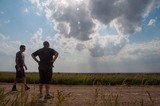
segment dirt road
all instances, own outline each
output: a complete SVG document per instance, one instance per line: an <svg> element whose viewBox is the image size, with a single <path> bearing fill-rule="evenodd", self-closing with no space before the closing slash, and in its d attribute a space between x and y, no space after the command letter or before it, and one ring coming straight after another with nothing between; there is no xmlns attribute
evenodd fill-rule
<svg viewBox="0 0 160 106"><path fill-rule="evenodd" d="M54 98L49 100L39 99L36 104L38 106L54 106L58 105L67 106L111 106L115 105L120 106L131 106L129 105L139 106L141 105L148 106L146 105L151 106L149 105L159 106L160 102L160 86L127 86L123 85L111 86L107 85L109 86L82 85L51 85L51 94L54 95ZM38 95L38 85L29 84L29 85L31 89L26 93L29 95L29 99L33 99L33 95L34 96ZM12 84L10 83L0 83L0 87L3 88L5 88L5 92L6 96L12 96L15 94L8 92L11 90L12 86ZM21 83L17 85L18 91L20 91L21 87ZM44 92L45 95L45 90L43 90Z"/></svg>

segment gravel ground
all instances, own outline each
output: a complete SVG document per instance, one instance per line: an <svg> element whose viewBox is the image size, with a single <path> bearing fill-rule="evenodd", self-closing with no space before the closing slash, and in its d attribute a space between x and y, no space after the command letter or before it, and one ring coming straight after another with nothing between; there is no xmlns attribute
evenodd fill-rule
<svg viewBox="0 0 160 106"><path fill-rule="evenodd" d="M39 99L37 99L37 101L36 105L39 106L65 106L116 106L114 105L121 106L142 106L140 105L149 106L153 105L155 106L159 106L160 104L160 86L133 86L119 85L113 86L107 85L109 86L83 85L51 85L50 93L55 96L54 97L54 98L48 100L44 99L45 91L45 89L43 89L44 95L43 93L43 98ZM18 92L10 92L13 84L11 83L0 83L0 87L5 88L5 96L9 98L14 98L15 96L16 95L20 93L21 87L22 84L18 83L17 86ZM32 101L33 97L38 97L38 85L36 84L30 84L28 85L31 89L25 92L28 96L28 101Z"/></svg>

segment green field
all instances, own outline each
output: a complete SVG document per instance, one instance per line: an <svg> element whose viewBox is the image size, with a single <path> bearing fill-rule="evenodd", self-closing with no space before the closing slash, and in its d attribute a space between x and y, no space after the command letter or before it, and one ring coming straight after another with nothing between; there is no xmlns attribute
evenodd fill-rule
<svg viewBox="0 0 160 106"><path fill-rule="evenodd" d="M103 74L83 73L53 73L52 82L52 84L56 84L73 85L98 85L96 84L105 85L123 85L121 84L130 85L160 85L160 73L140 73L108 73ZM0 72L0 82L1 82L14 83L15 73L5 72ZM38 73L26 73L27 83L33 84L37 84L39 82L38 80L39 78Z"/></svg>

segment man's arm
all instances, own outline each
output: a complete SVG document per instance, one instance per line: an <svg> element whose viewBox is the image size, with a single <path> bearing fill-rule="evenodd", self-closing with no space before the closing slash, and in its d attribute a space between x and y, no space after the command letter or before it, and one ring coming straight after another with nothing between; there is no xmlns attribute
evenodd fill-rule
<svg viewBox="0 0 160 106"><path fill-rule="evenodd" d="M20 68L18 60L18 56L16 54L15 63L16 61L17 70L20 70Z"/></svg>
<svg viewBox="0 0 160 106"><path fill-rule="evenodd" d="M58 52L57 51L53 57L53 60L50 62L54 63L58 56Z"/></svg>
<svg viewBox="0 0 160 106"><path fill-rule="evenodd" d="M25 56L23 61L25 69L27 70L27 67L25 63Z"/></svg>
<svg viewBox="0 0 160 106"><path fill-rule="evenodd" d="M32 53L31 55L32 57L38 64L39 62L39 61L36 57L36 55L35 57Z"/></svg>
<svg viewBox="0 0 160 106"><path fill-rule="evenodd" d="M20 56L19 52L17 53L16 54L15 60L16 64L17 70L20 70L20 67L19 60L21 56Z"/></svg>
<svg viewBox="0 0 160 106"><path fill-rule="evenodd" d="M24 62L24 66L27 71L27 67L25 63Z"/></svg>

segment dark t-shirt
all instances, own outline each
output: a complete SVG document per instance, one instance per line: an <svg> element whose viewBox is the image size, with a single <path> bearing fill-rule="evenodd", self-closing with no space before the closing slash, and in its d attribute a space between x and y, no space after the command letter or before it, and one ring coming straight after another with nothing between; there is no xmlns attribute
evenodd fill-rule
<svg viewBox="0 0 160 106"><path fill-rule="evenodd" d="M24 54L19 51L19 52L16 53L16 59L18 63L16 64L19 65L21 67L25 66L24 65Z"/></svg>
<svg viewBox="0 0 160 106"><path fill-rule="evenodd" d="M38 56L40 60L39 64L39 68L45 68L52 67L53 63L51 61L53 60L53 56L57 53L54 49L48 48L42 48L38 50L31 54L35 55L33 56Z"/></svg>

